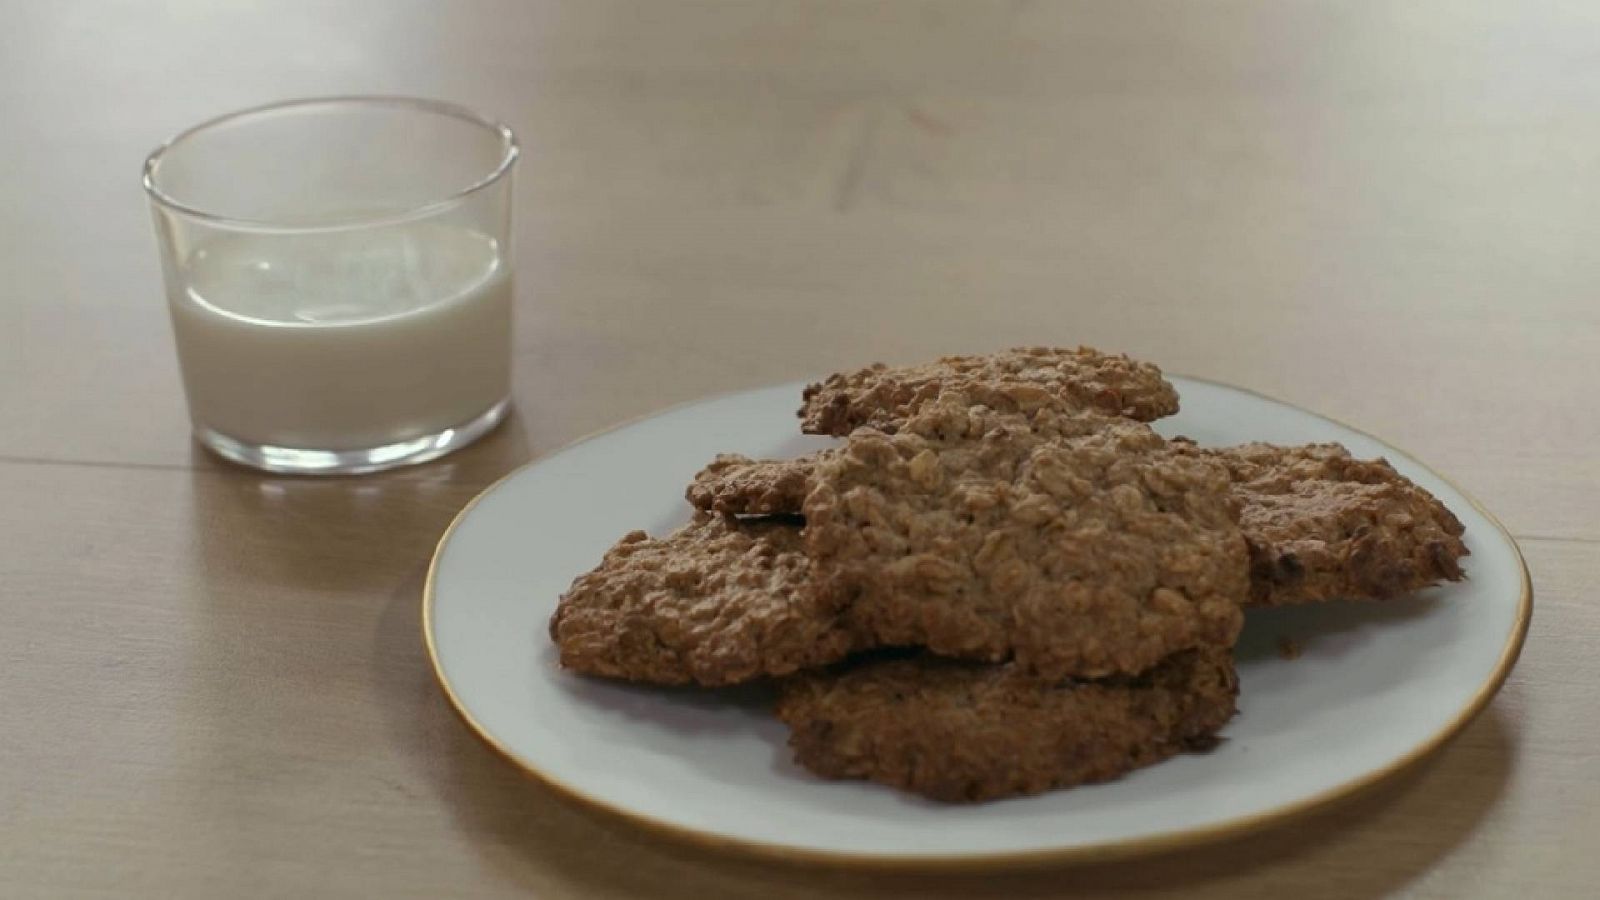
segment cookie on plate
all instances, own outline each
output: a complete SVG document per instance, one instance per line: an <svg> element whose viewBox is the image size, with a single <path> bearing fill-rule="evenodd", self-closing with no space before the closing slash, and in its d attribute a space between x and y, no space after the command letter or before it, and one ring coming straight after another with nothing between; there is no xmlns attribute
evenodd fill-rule
<svg viewBox="0 0 1600 900"><path fill-rule="evenodd" d="M1212 460L1173 451L1148 426L1128 420L1081 421L1077 436L1053 436L1016 422L1002 424L959 403L944 402L918 414L893 436L865 428L854 433L838 451L816 462L803 506L805 542L815 588L870 645L919 646L947 656L995 662L1015 658L1021 668L1044 677L1091 677L1143 671L1174 652L1205 645L1231 646L1243 621L1240 605L1248 589L1247 557L1225 467Z"/></svg>
<svg viewBox="0 0 1600 900"><path fill-rule="evenodd" d="M791 521L741 521L718 515L699 514L692 522L662 539L652 538L640 530L627 535L611 548L597 568L577 578L562 598L550 622L550 635L559 647L561 665L579 673L660 684L726 685L835 662L852 650L853 639L840 621L839 609L809 587L809 567L797 524Z"/></svg>
<svg viewBox="0 0 1600 900"><path fill-rule="evenodd" d="M1464 526L1437 498L1396 471L1386 460L1356 460L1345 447L1334 443L1287 447L1254 442L1227 449L1196 451L1226 464L1241 504L1241 525L1251 552L1251 605L1274 606L1338 599L1384 599L1405 595L1443 581L1457 581L1464 577L1460 562L1469 552L1462 540Z"/></svg>
<svg viewBox="0 0 1600 900"><path fill-rule="evenodd" d="M1029 412L1046 407L1087 410L1148 421L1178 412L1178 394L1154 365L1084 347L1078 349L1034 347L973 356L949 356L924 365L889 367L880 363L854 372L837 373L803 391L802 432L843 436L864 425L890 434L930 401L948 392L963 392L973 401L1002 412Z"/></svg>
<svg viewBox="0 0 1600 900"><path fill-rule="evenodd" d="M1222 647L1175 654L1143 674L1095 680L1040 680L1014 664L986 665L925 656L848 664L840 671L804 673L786 681L776 711L791 730L790 743L798 763L820 776L835 779L869 779L946 802L974 802L1108 780L1187 750L1208 748L1235 712L1237 681L1230 652Z"/></svg>

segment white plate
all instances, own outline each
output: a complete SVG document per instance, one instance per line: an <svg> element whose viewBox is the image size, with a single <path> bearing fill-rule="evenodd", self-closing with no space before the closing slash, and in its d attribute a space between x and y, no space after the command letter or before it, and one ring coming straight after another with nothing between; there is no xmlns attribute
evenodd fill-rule
<svg viewBox="0 0 1600 900"><path fill-rule="evenodd" d="M798 384L755 390L683 406L584 441L516 471L469 504L440 542L428 579L423 612L426 641L439 680L468 725L514 764L574 798L683 837L786 856L856 863L941 865L1122 854L1230 834L1326 803L1393 772L1442 744L1486 704L1515 661L1531 612L1531 589L1519 551L1500 525L1465 494L1406 454L1359 431L1260 395L1209 382L1174 377L1184 411L1157 426L1167 435L1186 434L1203 443L1342 441L1356 456L1382 456L1444 501L1466 524L1468 581L1386 604L1339 604L1251 613L1240 645L1241 709L1213 753L1180 757L1107 784L972 806L943 806L865 782L823 782L791 763L784 727L767 713L761 688L714 692L621 686L560 672L545 626L561 592L622 534L638 527L658 536L689 518L682 491L695 472L718 452L791 457L830 442L797 435ZM1276 650L1280 636L1302 642L1303 656L1288 662Z"/></svg>

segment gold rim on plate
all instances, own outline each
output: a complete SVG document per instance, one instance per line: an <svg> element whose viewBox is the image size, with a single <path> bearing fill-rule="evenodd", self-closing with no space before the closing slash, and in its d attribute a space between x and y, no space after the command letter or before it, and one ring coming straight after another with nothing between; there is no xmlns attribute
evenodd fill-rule
<svg viewBox="0 0 1600 900"><path fill-rule="evenodd" d="M759 387L692 399L594 431L517 467L479 492L455 516L438 541L428 567L423 593L422 630L429 664L452 709L478 738L520 771L573 803L620 817L653 834L715 851L729 851L785 862L881 870L930 871L977 871L1072 862L1106 862L1220 841L1304 816L1356 795L1410 768L1456 736L1484 709L1503 684L1518 659L1531 621L1533 598L1531 577L1518 543L1501 522L1472 495L1409 452L1358 427L1254 390L1215 380L1169 373L1179 378L1244 393L1333 423L1395 450L1460 494L1508 542L1521 574L1521 589L1516 620L1493 671L1457 716L1409 752L1385 766L1311 796L1268 810L1205 826L1140 837L1051 849L938 856L906 854L862 854L806 849L695 830L604 802L524 762L471 715L442 670L433 632L433 612L438 561L457 527L481 500L524 469L595 438L686 407Z"/></svg>

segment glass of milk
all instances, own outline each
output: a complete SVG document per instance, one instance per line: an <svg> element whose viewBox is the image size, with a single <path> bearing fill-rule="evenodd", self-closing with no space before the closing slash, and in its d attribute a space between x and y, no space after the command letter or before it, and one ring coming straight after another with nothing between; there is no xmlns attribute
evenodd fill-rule
<svg viewBox="0 0 1600 900"><path fill-rule="evenodd" d="M195 437L205 447L234 462L277 472L354 473L425 461L466 445L497 426L509 409L512 311L511 183L519 146L509 128L461 107L431 101L383 97L337 97L282 102L213 119L176 136L149 156L143 171L161 249L168 301Z"/></svg>

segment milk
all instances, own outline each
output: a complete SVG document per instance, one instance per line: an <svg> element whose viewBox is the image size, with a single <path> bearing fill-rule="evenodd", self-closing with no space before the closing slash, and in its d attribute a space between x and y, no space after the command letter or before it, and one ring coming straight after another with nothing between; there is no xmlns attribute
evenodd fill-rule
<svg viewBox="0 0 1600 900"><path fill-rule="evenodd" d="M372 448L435 434L471 421L509 396L512 286L508 263L496 241L474 230L430 223L300 234L243 234L214 238L192 250L168 297L192 420L246 444L339 451Z"/></svg>

